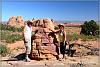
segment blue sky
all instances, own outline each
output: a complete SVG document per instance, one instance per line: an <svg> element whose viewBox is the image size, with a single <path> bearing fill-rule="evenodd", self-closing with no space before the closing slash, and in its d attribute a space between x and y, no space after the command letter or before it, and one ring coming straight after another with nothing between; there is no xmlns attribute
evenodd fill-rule
<svg viewBox="0 0 100 67"><path fill-rule="evenodd" d="M99 9L98 1L30 1L26 0L28 1L3 1L2 4L2 19L3 21L7 21L10 16L22 16L24 20L26 20L34 18L51 18L55 20L74 21L84 21L93 20L91 19L98 21L98 7Z"/></svg>

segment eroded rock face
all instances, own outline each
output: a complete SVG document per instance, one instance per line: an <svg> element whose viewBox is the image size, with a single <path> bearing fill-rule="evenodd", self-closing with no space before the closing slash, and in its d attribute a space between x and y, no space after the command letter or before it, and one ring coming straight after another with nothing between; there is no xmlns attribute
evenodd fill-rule
<svg viewBox="0 0 100 67"><path fill-rule="evenodd" d="M54 30L54 21L53 23L52 19L47 18L45 19L33 19L32 22L34 27L39 27L40 26L44 28L48 28L49 29Z"/></svg>
<svg viewBox="0 0 100 67"><path fill-rule="evenodd" d="M16 17L14 16L12 17L10 17L8 23L6 24L13 26L17 25L16 24Z"/></svg>
<svg viewBox="0 0 100 67"><path fill-rule="evenodd" d="M54 30L54 25L51 19L32 19L31 23L32 22L33 23L32 26L33 32L35 33L32 37L33 44L31 45L33 45L32 48L31 55L29 55L33 58L48 58L49 59L55 57L56 54L57 56L56 47L53 42L53 38L47 35L52 31L50 30ZM8 25L14 26L18 27L16 26L23 26L24 24L23 18L20 16L16 16L18 17L10 17L8 23Z"/></svg>
<svg viewBox="0 0 100 67"><path fill-rule="evenodd" d="M48 28L52 30L54 30L54 25L52 19L46 18L48 19L44 19L44 27Z"/></svg>
<svg viewBox="0 0 100 67"><path fill-rule="evenodd" d="M20 16L17 17L17 22L19 23L23 22L23 18Z"/></svg>
<svg viewBox="0 0 100 67"><path fill-rule="evenodd" d="M11 16L13 17L10 17L7 24L11 26L15 26L15 27L19 26L23 26L24 24L23 18L20 16L14 17L16 16Z"/></svg>
<svg viewBox="0 0 100 67"><path fill-rule="evenodd" d="M31 55L32 58L39 58L46 59L44 58L50 59L57 56L56 47L53 42L53 38L51 36L47 35L51 32L50 29L53 30L54 30L53 26L54 26L52 21L50 20L52 19L40 19L36 20L34 19L32 20L33 24L33 31L36 33L32 36L34 43L31 45L33 45Z"/></svg>
<svg viewBox="0 0 100 67"><path fill-rule="evenodd" d="M23 18L20 16L18 16L17 19L17 23L19 26L23 26L24 24Z"/></svg>

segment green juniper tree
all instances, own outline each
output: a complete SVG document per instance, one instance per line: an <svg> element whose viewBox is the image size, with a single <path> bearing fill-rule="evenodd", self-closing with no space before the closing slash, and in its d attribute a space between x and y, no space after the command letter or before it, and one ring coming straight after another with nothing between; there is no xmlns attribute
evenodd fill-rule
<svg viewBox="0 0 100 67"><path fill-rule="evenodd" d="M81 34L90 35L100 35L98 34L100 33L96 34L98 33L95 33L99 31L99 27L95 21L93 20L89 21L90 22L85 21L84 23L81 27L82 29L81 30Z"/></svg>

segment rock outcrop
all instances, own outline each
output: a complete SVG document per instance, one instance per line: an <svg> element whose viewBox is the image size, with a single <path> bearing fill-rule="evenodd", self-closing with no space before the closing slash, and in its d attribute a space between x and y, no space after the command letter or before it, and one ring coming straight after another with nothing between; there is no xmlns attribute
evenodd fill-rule
<svg viewBox="0 0 100 67"><path fill-rule="evenodd" d="M53 37L48 34L52 31L50 30L54 30L54 23L53 25L54 22L50 19L32 19L30 22L34 23L32 25L33 33L36 33L34 34L33 34L32 39L33 43L32 44L32 49L30 57L31 55L31 57L36 59L37 58L44 58L49 59L54 57L55 58L57 56L56 47L54 43L53 42ZM7 22L8 25L17 27L18 26L23 26L24 24L23 18L20 16L16 17L10 17L8 23Z"/></svg>
<svg viewBox="0 0 100 67"><path fill-rule="evenodd" d="M17 25L22 26L24 25L24 22L22 17L20 16L18 16L17 19Z"/></svg>
<svg viewBox="0 0 100 67"><path fill-rule="evenodd" d="M32 20L33 26L33 27L37 27L41 26L41 27L49 29L54 30L54 23L51 19L47 18L45 19L34 19Z"/></svg>
<svg viewBox="0 0 100 67"><path fill-rule="evenodd" d="M16 24L16 17L14 16L12 17L10 17L8 23L6 24L13 26L17 25Z"/></svg>
<svg viewBox="0 0 100 67"><path fill-rule="evenodd" d="M19 27L24 25L24 22L22 17L20 16L14 17L16 16L11 16L13 17L10 17L7 24L11 26Z"/></svg>
<svg viewBox="0 0 100 67"><path fill-rule="evenodd" d="M36 59L36 58L40 59L38 58L47 59L55 58L57 56L56 47L54 43L53 42L53 37L52 37L48 34L51 32L50 29L53 30L54 30L54 26L52 21L49 19L40 19L36 20L34 19L32 20L33 24L33 29L35 33L32 37L33 42L32 46L33 44L32 48L31 57Z"/></svg>

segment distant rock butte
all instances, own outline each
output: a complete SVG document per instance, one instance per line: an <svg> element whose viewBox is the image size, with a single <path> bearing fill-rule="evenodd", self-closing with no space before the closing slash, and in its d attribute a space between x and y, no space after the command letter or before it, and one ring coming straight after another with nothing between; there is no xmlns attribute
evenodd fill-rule
<svg viewBox="0 0 100 67"><path fill-rule="evenodd" d="M17 26L23 26L24 24L23 18L20 16L14 17L16 16L11 16L13 17L10 17L7 23L7 25L19 27Z"/></svg>

